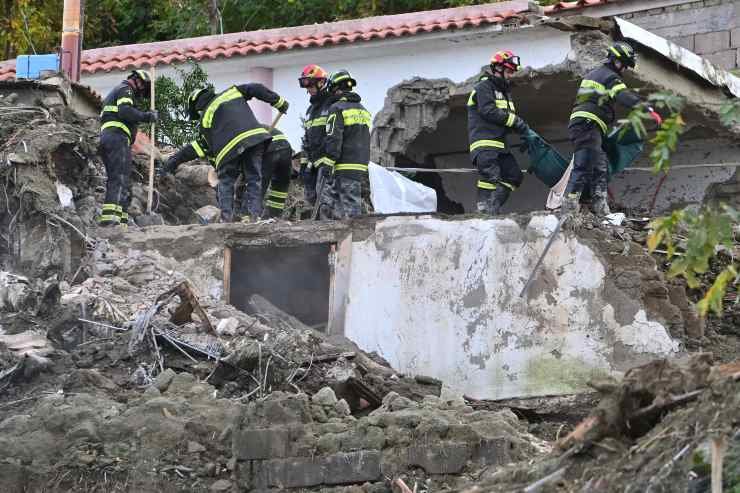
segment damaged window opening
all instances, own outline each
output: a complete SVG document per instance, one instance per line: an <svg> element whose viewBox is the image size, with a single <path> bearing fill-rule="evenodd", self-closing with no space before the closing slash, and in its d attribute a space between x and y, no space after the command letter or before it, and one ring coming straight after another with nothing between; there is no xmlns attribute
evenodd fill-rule
<svg viewBox="0 0 740 493"><path fill-rule="evenodd" d="M305 245L298 247L252 247L231 249L231 264L227 281L230 285L229 297L227 301L237 308L251 314L258 314L249 300L255 295L259 295L286 313L295 317L308 326L324 330L327 324L329 307L330 278L329 257L333 245L327 243Z"/></svg>

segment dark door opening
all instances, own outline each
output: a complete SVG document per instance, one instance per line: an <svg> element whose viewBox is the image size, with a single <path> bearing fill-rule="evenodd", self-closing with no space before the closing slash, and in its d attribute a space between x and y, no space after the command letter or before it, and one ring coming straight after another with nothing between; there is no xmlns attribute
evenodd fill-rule
<svg viewBox="0 0 740 493"><path fill-rule="evenodd" d="M230 303L246 313L254 313L249 304L249 298L256 293L265 298L277 307L300 320L308 326L326 325L328 318L330 281L329 257L331 244L313 244L296 247L269 247L232 249L231 261L230 292Z"/></svg>

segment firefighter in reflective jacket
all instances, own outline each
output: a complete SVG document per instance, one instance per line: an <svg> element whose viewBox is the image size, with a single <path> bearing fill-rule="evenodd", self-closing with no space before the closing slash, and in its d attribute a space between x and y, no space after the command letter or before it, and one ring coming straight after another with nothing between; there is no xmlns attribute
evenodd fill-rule
<svg viewBox="0 0 740 493"><path fill-rule="evenodd" d="M272 139L264 154L262 173L263 177L262 184L263 194L266 198L265 203L266 212L264 217L281 217L284 210L289 188L292 169L292 159L293 151L285 135L276 128L271 131Z"/></svg>
<svg viewBox="0 0 740 493"><path fill-rule="evenodd" d="M137 99L149 96L151 80L149 74L142 70L135 70L105 97L101 114L101 128L99 152L106 169L107 179L105 200L98 221L100 225L105 226L121 224L127 226L129 220L127 210L131 200L129 187L132 168L131 145L135 141L138 124L154 122L158 116L155 111L139 111L134 105Z"/></svg>
<svg viewBox="0 0 740 493"><path fill-rule="evenodd" d="M509 78L520 69L520 59L510 51L500 51L493 55L490 65L491 73L484 75L475 86L468 99L468 125L471 160L479 172L477 208L479 212L491 215L497 215L509 197L511 192L521 185L524 176L509 148L506 138L512 129L523 135L530 129L525 121L516 114L516 108L511 96Z"/></svg>
<svg viewBox="0 0 740 493"><path fill-rule="evenodd" d="M300 87L306 89L309 96L310 105L307 110L304 125L304 135L302 144L301 173L304 187L305 201L312 206L316 203L317 194L319 167L313 164L321 157L325 134L326 121L327 79L328 73L318 65L312 64L305 66L298 80Z"/></svg>
<svg viewBox="0 0 740 493"><path fill-rule="evenodd" d="M239 218L234 208L235 185L239 174L243 174L246 184L245 200L240 214L245 214L244 220L256 220L262 215L262 160L265 149L271 139L270 132L258 122L248 104L248 100L255 98L270 104L283 114L288 110L288 101L259 83L250 83L231 87L217 96L211 87L194 90L189 97L188 108L190 120L199 120L197 138L168 159L164 171L172 174L179 164L197 158L208 158L216 169L219 180L217 191L218 202L223 222L233 222Z"/></svg>
<svg viewBox="0 0 740 493"><path fill-rule="evenodd" d="M563 214L578 212L580 198L583 191L588 190L591 196L591 206L594 213L601 216L609 215L610 211L608 203L607 180L608 158L602 147L603 138L608 132L608 128L614 119L614 101L630 109L641 103L641 99L627 88L620 76L629 68L634 68L636 64L636 56L632 47L624 42L618 42L608 48L606 63L598 68L588 73L581 82L576 98L574 109L570 117L569 136L574 146L573 169L567 186L562 208ZM662 122L661 116L648 106L648 112L659 126Z"/></svg>
<svg viewBox="0 0 740 493"><path fill-rule="evenodd" d="M361 97L353 91L357 83L346 70L340 70L331 74L328 81L328 89L329 95L323 154L317 162L318 166L328 166L333 173L324 185L320 199L321 218L334 218L338 219L357 216L363 214L363 189L368 190L368 166L370 155L370 130L371 116L361 103Z"/></svg>

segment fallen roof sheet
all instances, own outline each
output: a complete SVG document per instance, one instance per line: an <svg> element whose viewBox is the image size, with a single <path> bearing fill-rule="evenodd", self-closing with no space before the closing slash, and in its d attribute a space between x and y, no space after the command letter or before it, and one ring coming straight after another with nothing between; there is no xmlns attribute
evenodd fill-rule
<svg viewBox="0 0 740 493"><path fill-rule="evenodd" d="M740 97L740 79L729 72L719 68L704 58L662 37L652 33L636 25L618 17L614 17L622 36L657 52L685 68L692 71L707 81L718 87L727 88L734 97Z"/></svg>

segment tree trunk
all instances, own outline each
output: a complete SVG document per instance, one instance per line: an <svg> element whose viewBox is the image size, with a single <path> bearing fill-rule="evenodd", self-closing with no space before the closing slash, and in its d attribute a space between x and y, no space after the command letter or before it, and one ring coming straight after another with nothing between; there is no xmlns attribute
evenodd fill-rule
<svg viewBox="0 0 740 493"><path fill-rule="evenodd" d="M4 55L3 59L6 60L10 59L12 54L12 46L9 34L11 31L11 24L12 14L13 0L5 0L4 4L5 18L6 19L4 28L6 29L7 37L5 42L4 51Z"/></svg>
<svg viewBox="0 0 740 493"><path fill-rule="evenodd" d="M220 23L220 15L218 3L218 0L207 0L208 4L208 10L210 31L211 35L221 34Z"/></svg>

